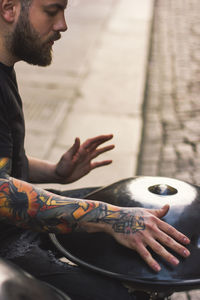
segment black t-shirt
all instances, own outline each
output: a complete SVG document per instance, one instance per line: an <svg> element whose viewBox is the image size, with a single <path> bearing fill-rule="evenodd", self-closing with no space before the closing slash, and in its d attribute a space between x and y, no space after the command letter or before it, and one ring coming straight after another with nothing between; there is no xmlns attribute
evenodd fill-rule
<svg viewBox="0 0 200 300"><path fill-rule="evenodd" d="M20 179L27 181L28 179L28 162L27 158L25 154L24 145L25 128L24 123L24 118L22 108L22 102L18 90L14 68L6 66L0 63L0 157L7 157L11 158L12 162L12 169L11 176Z"/></svg>
<svg viewBox="0 0 200 300"><path fill-rule="evenodd" d="M24 145L25 128L24 123L24 118L22 108L22 102L18 90L14 68L6 66L0 63L0 157L9 157L12 161L12 167L11 176L15 178L27 181L28 179L28 162L27 158L25 154ZM21 230L15 226L8 224L0 222L0 250L5 248L5 243L9 243Z"/></svg>

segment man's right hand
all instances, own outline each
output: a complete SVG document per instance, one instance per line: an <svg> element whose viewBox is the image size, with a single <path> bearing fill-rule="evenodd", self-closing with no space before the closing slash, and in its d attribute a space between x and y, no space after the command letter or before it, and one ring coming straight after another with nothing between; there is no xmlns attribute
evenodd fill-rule
<svg viewBox="0 0 200 300"><path fill-rule="evenodd" d="M157 272L161 270L160 266L152 256L146 247L148 246L155 252L162 257L167 261L173 265L177 265L179 263L178 259L165 249L164 245L172 249L180 255L185 258L189 256L190 252L183 246L180 244L189 244L190 240L184 235L178 231L174 227L159 219L166 215L169 209L169 205L166 205L160 209L156 209L132 208L123 208L121 209L119 218L107 228L107 231L121 244L138 252L145 261L151 268Z"/></svg>

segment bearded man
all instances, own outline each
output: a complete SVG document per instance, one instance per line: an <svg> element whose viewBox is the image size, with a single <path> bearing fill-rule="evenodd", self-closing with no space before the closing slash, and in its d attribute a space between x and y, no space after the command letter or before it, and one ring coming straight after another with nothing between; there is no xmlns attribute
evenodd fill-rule
<svg viewBox="0 0 200 300"><path fill-rule="evenodd" d="M146 247L147 245L173 265L177 265L180 261L163 246L164 244L185 258L191 253L181 244L189 244L189 239L160 219L167 213L169 207L165 205L162 209L154 210L148 210L140 208L123 208L100 202L73 198L73 195L57 195L41 189L32 184L37 183L69 183L77 180L88 173L94 168L110 164L111 160L96 162L91 161L103 152L111 150L114 146L98 147L103 143L111 139L113 135L102 135L88 140L82 144L77 137L74 144L56 164L26 156L24 148L24 138L25 134L22 102L18 90L14 69L14 64L21 60L33 65L46 66L50 64L52 59L51 52L54 42L61 37L60 33L66 31L67 27L64 14L67 4L67 0L0 0L0 225L0 256L11 261L36 277L45 281L64 291L73 299L89 300L134 299L125 287L113 279L107 279L58 260L59 256L48 239L48 232L64 234L81 230L88 232L106 232L123 245L137 251L146 262L154 271L158 272L160 267ZM143 220L143 229L134 230L130 232L126 227L129 221L140 216ZM117 232L116 227L123 222L124 232Z"/></svg>

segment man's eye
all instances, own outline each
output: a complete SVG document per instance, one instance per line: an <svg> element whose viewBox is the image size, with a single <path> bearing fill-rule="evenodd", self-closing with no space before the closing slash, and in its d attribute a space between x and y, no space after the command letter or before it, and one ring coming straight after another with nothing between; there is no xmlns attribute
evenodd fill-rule
<svg viewBox="0 0 200 300"><path fill-rule="evenodd" d="M50 16L55 16L57 14L57 10L53 10L55 11L46 11L46 14Z"/></svg>

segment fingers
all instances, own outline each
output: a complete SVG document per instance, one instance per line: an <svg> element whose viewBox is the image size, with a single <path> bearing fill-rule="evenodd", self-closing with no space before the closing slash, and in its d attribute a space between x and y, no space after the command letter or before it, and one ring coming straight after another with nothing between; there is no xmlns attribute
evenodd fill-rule
<svg viewBox="0 0 200 300"><path fill-rule="evenodd" d="M177 230L172 226L165 222L161 220L159 220L158 225L159 229L160 229L167 234L167 235L172 237L179 242L183 244L189 244L190 242L190 240L183 234Z"/></svg>
<svg viewBox="0 0 200 300"><path fill-rule="evenodd" d="M95 150L98 146L107 141L108 141L113 138L113 135L111 134L109 135L103 135L99 136L89 139L83 144L84 148L91 151Z"/></svg>
<svg viewBox="0 0 200 300"><path fill-rule="evenodd" d="M189 244L190 242L190 240L183 234L177 230L172 226L165 222L161 220L159 220L158 223L158 227L163 231L178 241L183 244ZM155 216L159 218L160 218L164 217L167 213L169 209L169 205L166 205L161 208L162 209L151 210L147 210Z"/></svg>
<svg viewBox="0 0 200 300"><path fill-rule="evenodd" d="M167 246L172 249L180 255L184 257L188 257L190 254L190 252L183 246L177 242L172 238L166 234L162 232L159 232L158 235L157 240L163 244ZM167 258L165 258L169 261L171 260Z"/></svg>
<svg viewBox="0 0 200 300"><path fill-rule="evenodd" d="M111 150L114 149L115 146L114 145L111 145L104 147L96 150L91 156L92 160L93 159L97 157L101 154Z"/></svg>
<svg viewBox="0 0 200 300"><path fill-rule="evenodd" d="M152 250L171 264L175 266L179 265L179 260L173 255L165 249L165 247L161 245L158 241L151 236L151 237L146 236L145 240L145 244L147 244ZM179 244L171 238L169 237L165 234L161 232L158 234L159 240L161 243L171 248L181 255L182 256L186 257L190 254L188 250L184 247ZM159 265L146 248L142 242L138 242L136 250L144 260L151 268L157 272L161 270L161 268Z"/></svg>
<svg viewBox="0 0 200 300"><path fill-rule="evenodd" d="M80 139L78 138L76 138L73 145L72 146L68 151L68 153L71 155L69 156L74 156L77 152L80 147Z"/></svg>
<svg viewBox="0 0 200 300"><path fill-rule="evenodd" d="M150 240L149 238L148 244L154 252L161 256L162 257L171 264L175 266L179 264L179 260L165 249L162 245L155 240L156 239L151 238Z"/></svg>
<svg viewBox="0 0 200 300"><path fill-rule="evenodd" d="M155 271L158 272L162 269L161 268L160 266L152 256L150 253L142 243L141 243L139 244L138 244L136 249L138 253L142 258L149 266L151 268Z"/></svg>
<svg viewBox="0 0 200 300"><path fill-rule="evenodd" d="M168 204L164 205L162 208L158 209L154 209L148 210L148 211L157 217L160 218L164 217L168 212L170 207L169 206Z"/></svg>
<svg viewBox="0 0 200 300"><path fill-rule="evenodd" d="M105 160L101 162L97 162L91 163L91 170L92 170L99 167L111 164L112 162L112 160Z"/></svg>

